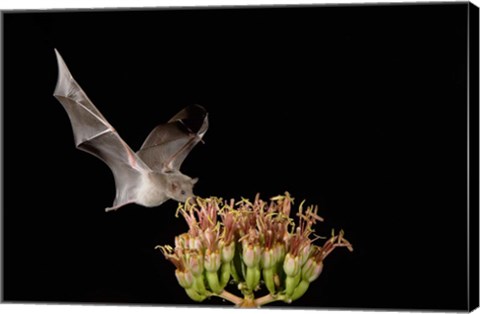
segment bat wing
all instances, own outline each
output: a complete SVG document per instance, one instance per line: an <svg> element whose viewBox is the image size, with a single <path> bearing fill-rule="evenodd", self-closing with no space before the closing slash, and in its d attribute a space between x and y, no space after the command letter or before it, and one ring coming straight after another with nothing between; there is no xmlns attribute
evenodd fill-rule
<svg viewBox="0 0 480 314"><path fill-rule="evenodd" d="M182 163L196 144L201 141L208 128L208 114L202 106L194 105L185 108L178 113L165 124L160 125L153 129L146 139L141 148L136 154L154 171L168 172L179 170Z"/></svg>
<svg viewBox="0 0 480 314"><path fill-rule="evenodd" d="M116 197L112 208L106 209L115 209L126 204L135 201L135 187L141 184L142 174L150 169L136 155L126 143L121 138L118 134L89 99L85 93L74 79L68 69L60 54L55 49L59 70L58 79L54 94L66 110L71 122L76 147L93 155L99 158L109 166L113 173L116 186Z"/></svg>

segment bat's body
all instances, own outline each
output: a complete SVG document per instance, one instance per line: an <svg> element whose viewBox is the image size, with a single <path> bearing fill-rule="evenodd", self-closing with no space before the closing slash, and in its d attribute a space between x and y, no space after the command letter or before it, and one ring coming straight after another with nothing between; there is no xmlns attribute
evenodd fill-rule
<svg viewBox="0 0 480 314"><path fill-rule="evenodd" d="M113 210L130 203L134 203L148 207L159 206L170 198L184 203L189 197L193 196L193 185L198 181L181 173L179 169L183 161L191 150L202 138L208 128L208 118L205 109L200 106L191 106L182 110L166 123L158 126L150 133L139 151L135 153L123 140L88 98L85 93L73 78L59 53L55 49L59 70L59 75L54 94L66 110L71 122L76 146L80 149L94 155L104 161L110 168L114 176L116 187L116 196L112 207L105 210Z"/></svg>

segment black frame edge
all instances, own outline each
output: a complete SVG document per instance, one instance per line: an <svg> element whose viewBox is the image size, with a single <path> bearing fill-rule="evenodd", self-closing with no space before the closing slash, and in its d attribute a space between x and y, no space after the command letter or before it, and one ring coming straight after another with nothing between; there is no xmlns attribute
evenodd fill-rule
<svg viewBox="0 0 480 314"><path fill-rule="evenodd" d="M479 207L479 113L479 15L479 8L470 2L468 5L468 57L468 94L469 116L469 132L470 136L469 141L469 156L470 160L469 165L469 190L470 194L469 207L469 249L468 290L468 310L472 311L479 306Z"/></svg>

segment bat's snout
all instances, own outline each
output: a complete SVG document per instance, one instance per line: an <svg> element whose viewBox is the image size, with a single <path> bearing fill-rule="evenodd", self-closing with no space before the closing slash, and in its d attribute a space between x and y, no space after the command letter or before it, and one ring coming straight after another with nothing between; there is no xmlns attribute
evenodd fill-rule
<svg viewBox="0 0 480 314"><path fill-rule="evenodd" d="M197 201L197 196L193 195L188 198L186 198L188 199L184 202L189 204L191 205L194 205Z"/></svg>

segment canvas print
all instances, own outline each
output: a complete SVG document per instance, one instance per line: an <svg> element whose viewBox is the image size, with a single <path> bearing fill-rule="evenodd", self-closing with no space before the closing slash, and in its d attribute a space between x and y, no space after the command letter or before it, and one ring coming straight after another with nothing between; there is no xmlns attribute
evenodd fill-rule
<svg viewBox="0 0 480 314"><path fill-rule="evenodd" d="M4 150L3 255L3 302L17 302L268 308L436 310L470 311L478 306L478 8L467 2L458 3L169 8L3 11L3 146Z"/></svg>

